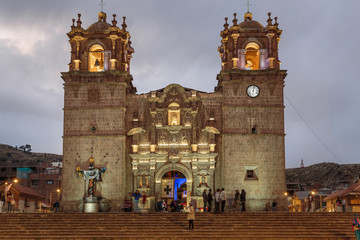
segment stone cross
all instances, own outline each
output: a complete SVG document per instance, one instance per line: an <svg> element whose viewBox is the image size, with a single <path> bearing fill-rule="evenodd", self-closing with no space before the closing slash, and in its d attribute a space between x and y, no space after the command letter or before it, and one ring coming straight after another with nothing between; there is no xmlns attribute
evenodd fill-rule
<svg viewBox="0 0 360 240"><path fill-rule="evenodd" d="M250 6L252 6L249 2L249 0L247 0L247 4L244 6L247 6L247 12L250 12L249 9Z"/></svg>
<svg viewBox="0 0 360 240"><path fill-rule="evenodd" d="M168 195L171 190L171 187L170 189L168 184L166 188L164 188L164 192L165 190L167 194Z"/></svg>
<svg viewBox="0 0 360 240"><path fill-rule="evenodd" d="M103 12L103 7L105 4L104 5L103 0L100 1L102 2L98 5L101 6L101 12Z"/></svg>

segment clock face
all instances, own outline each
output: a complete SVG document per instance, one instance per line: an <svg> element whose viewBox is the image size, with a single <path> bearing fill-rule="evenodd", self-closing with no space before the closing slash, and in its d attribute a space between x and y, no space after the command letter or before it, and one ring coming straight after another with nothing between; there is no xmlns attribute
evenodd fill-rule
<svg viewBox="0 0 360 240"><path fill-rule="evenodd" d="M252 85L248 86L248 87L246 91L248 96L254 98L258 96L260 92L259 86L258 88L256 85Z"/></svg>

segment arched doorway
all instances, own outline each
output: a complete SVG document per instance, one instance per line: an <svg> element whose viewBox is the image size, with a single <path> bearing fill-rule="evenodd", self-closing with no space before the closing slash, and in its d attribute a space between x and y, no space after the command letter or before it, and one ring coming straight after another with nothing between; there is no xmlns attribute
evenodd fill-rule
<svg viewBox="0 0 360 240"><path fill-rule="evenodd" d="M167 202L171 204L174 198L175 190L175 179L185 179L183 180L178 180L177 183L178 186L176 186L177 190L176 194L182 193L182 199L187 203L189 203L192 192L193 179L191 171L184 165L175 163L176 164L167 164L158 169L155 175L155 190L157 198L157 201L163 199L167 199Z"/></svg>
<svg viewBox="0 0 360 240"><path fill-rule="evenodd" d="M161 195L161 199L169 201L177 201L177 200L186 202L187 194L187 180L185 176L185 175L178 171L170 171L165 173L162 177L161 182L161 189L162 187Z"/></svg>

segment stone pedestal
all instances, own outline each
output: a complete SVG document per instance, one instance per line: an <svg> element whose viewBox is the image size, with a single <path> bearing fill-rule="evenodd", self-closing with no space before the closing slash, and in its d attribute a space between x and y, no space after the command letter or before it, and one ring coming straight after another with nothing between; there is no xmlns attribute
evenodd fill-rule
<svg viewBox="0 0 360 240"><path fill-rule="evenodd" d="M84 212L87 213L92 213L99 212L99 205L98 198L93 196L89 196L91 197L86 197L84 203Z"/></svg>

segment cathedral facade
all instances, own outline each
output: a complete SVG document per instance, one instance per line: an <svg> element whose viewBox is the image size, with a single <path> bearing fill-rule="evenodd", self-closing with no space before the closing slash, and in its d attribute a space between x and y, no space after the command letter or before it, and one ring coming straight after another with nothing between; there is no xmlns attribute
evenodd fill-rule
<svg viewBox="0 0 360 240"><path fill-rule="evenodd" d="M243 189L247 192L247 209L253 211L264 210L266 203L276 200L283 204L285 188L284 111L283 88L287 70L281 70L278 55L278 45L282 31L278 27L277 18L272 19L270 13L265 27L252 19L252 13L246 12L243 20L239 24L235 13L231 25L225 20L224 29L220 32L221 44L218 48L221 64L214 92L204 92L174 84L143 94L137 94L130 71L130 61L134 52L124 16L121 26L117 25L116 14L109 24L105 13L99 12L98 21L86 28L82 28L81 15L74 19L68 36L71 47L71 59L68 72L63 72L64 88L64 116L62 206L65 211L83 211L85 198L90 187L92 196L99 198L101 211L119 211L137 189L148 196L143 208L152 211L156 202L161 199L169 202L173 200L188 201L193 197L198 203L198 208L202 207L202 194L204 190L224 188L227 194L227 208L231 209L235 191ZM101 177L88 181L82 175L88 167L102 169Z"/></svg>

